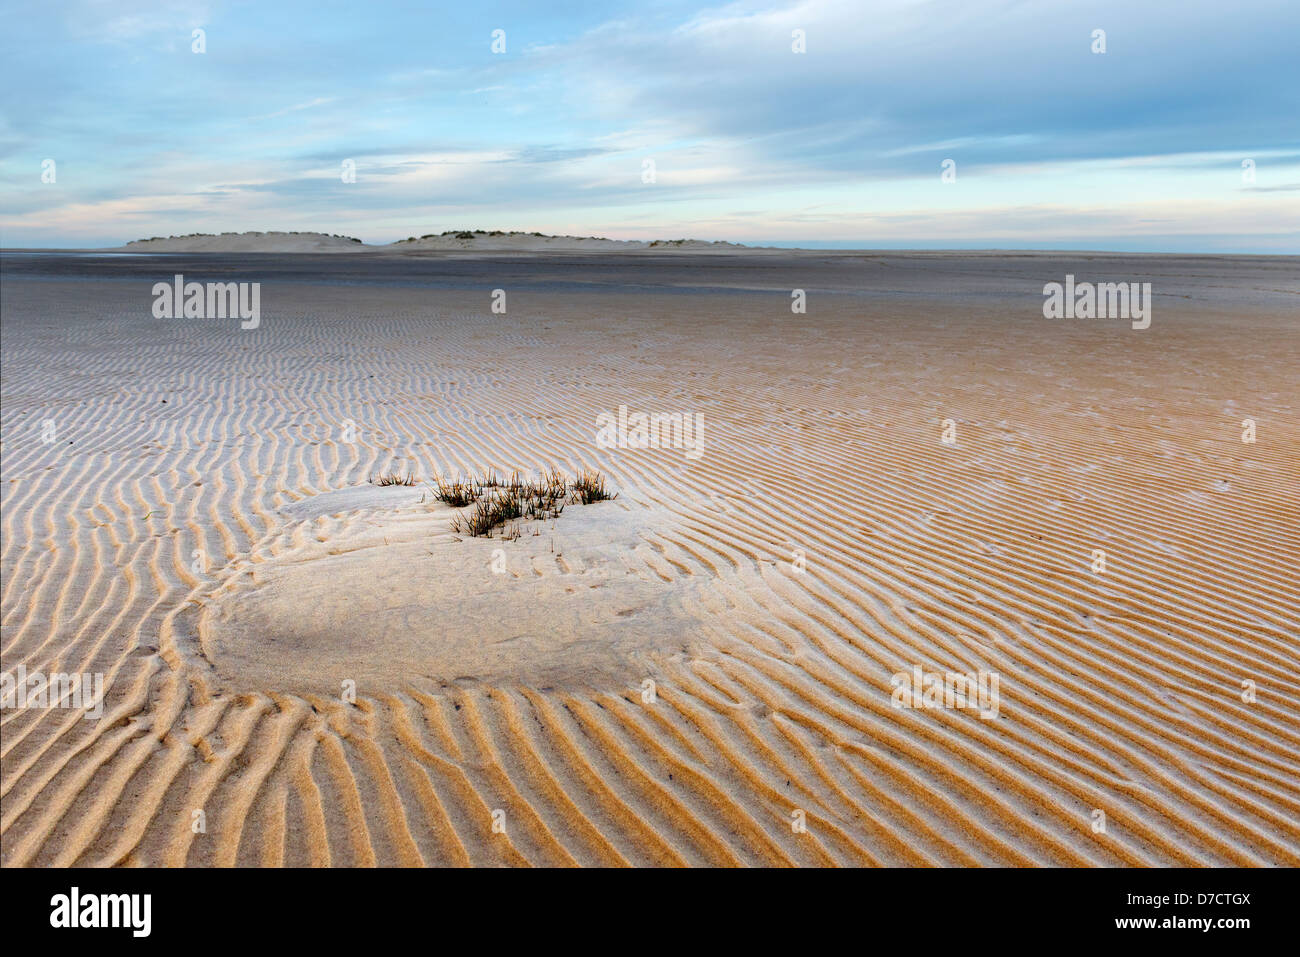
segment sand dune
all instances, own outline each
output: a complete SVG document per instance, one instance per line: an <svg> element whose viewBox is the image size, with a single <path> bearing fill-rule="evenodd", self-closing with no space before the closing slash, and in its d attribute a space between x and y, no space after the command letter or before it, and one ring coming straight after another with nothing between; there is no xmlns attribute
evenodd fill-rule
<svg viewBox="0 0 1300 957"><path fill-rule="evenodd" d="M580 252L601 253L651 251L657 253L685 253L743 251L753 252L741 244L686 239L666 240L617 240L600 237L558 236L519 232L453 231L448 233L408 238L380 248L394 252L447 251L453 250L534 253Z"/></svg>
<svg viewBox="0 0 1300 957"><path fill-rule="evenodd" d="M364 244L350 237L310 232L253 232L191 235L175 237L157 237L133 241L119 248L123 251L157 253L299 253L370 252L405 253L461 251L502 253L547 254L570 252L602 253L647 251L656 253L743 252L751 254L756 251L736 243L683 239L636 241L589 237L555 236L537 233L490 231L452 231L406 239L388 244Z"/></svg>
<svg viewBox="0 0 1300 957"><path fill-rule="evenodd" d="M153 319L142 282L72 282L6 272L3 317L3 667L106 673L104 719L56 709L5 709L0 777L0 862L22 865L1300 865L1300 433L1293 371L1300 366L1300 277L1288 261L1103 262L1099 268L1162 274L1166 291L1151 328L1044 321L1034 287L1074 266L1040 259L876 256L876 286L846 293L869 264L790 267L812 293L808 315L792 315L786 275L750 270L687 296L666 287L707 281L701 271L645 274L661 291L512 290L508 315L490 315L483 290L295 282L289 295L264 291L262 325ZM459 541L423 488L375 488L367 479L387 470L445 474L597 467L619 491L618 500L573 509L518 542ZM913 669L998 674L999 714L894 707L890 677ZM596 417L620 407L704 415L705 450L600 448ZM1246 417L1259 425L1255 444L1240 441ZM941 442L944 419L955 421L956 444Z"/></svg>
<svg viewBox="0 0 1300 957"><path fill-rule="evenodd" d="M216 252L224 253L320 253L361 251L364 247L359 240L342 236L308 232L252 232L205 234L151 238L132 241L119 249L140 253Z"/></svg>

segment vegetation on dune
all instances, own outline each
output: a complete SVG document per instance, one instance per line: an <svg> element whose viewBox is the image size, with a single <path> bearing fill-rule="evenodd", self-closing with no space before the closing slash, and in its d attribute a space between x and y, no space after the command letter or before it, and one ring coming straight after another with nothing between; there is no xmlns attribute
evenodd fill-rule
<svg viewBox="0 0 1300 957"><path fill-rule="evenodd" d="M219 234L211 233L193 233L180 235L156 236L130 241L127 245L138 243L172 240L198 239L248 235L253 236L287 235L294 236L312 236L316 235L343 240L353 243L362 244L362 239L341 234L329 234L310 231L272 231L268 232L256 231L237 232L227 231Z"/></svg>
<svg viewBox="0 0 1300 957"><path fill-rule="evenodd" d="M477 499L478 492L471 483L460 481L447 481L439 477L435 477L436 487L433 491L435 499L443 502L453 507L461 508L473 503Z"/></svg>
<svg viewBox="0 0 1300 957"><path fill-rule="evenodd" d="M536 231L521 231L449 229L439 233L428 233L418 237L412 236L397 241L392 245L399 245L434 239L450 237L460 240L473 240L483 237L531 237L552 240L602 241L601 237L586 237L549 235ZM128 245L169 240L213 238L219 236L264 236L275 235L306 236L317 235L363 245L362 239L341 234L330 234L300 231L280 232L269 232L249 231L244 233L226 232L220 234L206 233L196 233L168 236L155 236L144 239L132 240ZM669 246L678 247L694 241L686 239L654 240L647 245L652 248ZM737 245L732 243L715 242L708 245L721 246L732 246ZM615 243L626 242L621 240L604 239L603 241Z"/></svg>
<svg viewBox="0 0 1300 957"><path fill-rule="evenodd" d="M481 237L532 237L546 239L590 240L595 241L602 237L585 237L549 235L538 231L498 230L486 230L448 229L439 234L430 233L418 237L418 241L450 237L463 240L474 239ZM413 236L403 240L398 240L396 244L412 243L417 241L417 237ZM605 240L611 242L622 242L618 240Z"/></svg>

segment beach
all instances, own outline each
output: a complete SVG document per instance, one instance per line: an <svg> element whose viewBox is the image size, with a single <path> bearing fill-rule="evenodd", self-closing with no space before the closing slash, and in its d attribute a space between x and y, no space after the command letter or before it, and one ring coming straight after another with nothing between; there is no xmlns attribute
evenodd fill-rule
<svg viewBox="0 0 1300 957"><path fill-rule="evenodd" d="M460 252L433 249L292 253L200 252L109 257L4 252L0 647L5 672L102 675L102 714L55 706L6 707L0 717L0 862L7 866L1294 866L1300 863L1300 394L1300 272L1293 257L1069 253L681 250ZM549 471L598 470L618 496L526 525L516 540L459 536L434 479ZM1119 318L1045 318L1043 286L1070 278L1097 283L1150 282L1149 326ZM158 317L154 285L185 281L260 283L258 319ZM416 484L380 487L375 478L411 474Z"/></svg>

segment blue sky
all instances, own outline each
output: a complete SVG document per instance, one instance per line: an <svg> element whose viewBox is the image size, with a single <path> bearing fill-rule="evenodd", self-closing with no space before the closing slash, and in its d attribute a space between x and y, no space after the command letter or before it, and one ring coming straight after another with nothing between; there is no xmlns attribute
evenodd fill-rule
<svg viewBox="0 0 1300 957"><path fill-rule="evenodd" d="M454 228L510 229L627 238L697 238L786 245L946 248L990 247L1300 253L1300 3L1290 0L1071 3L958 0L761 3L308 3L103 0L0 2L0 244L8 247L113 245L144 236L251 229L316 230L382 242ZM205 30L206 53L191 51L195 28ZM493 30L505 31L505 53L492 52ZM355 161L356 182L342 182L343 161ZM1091 52L1097 29L1105 30L1106 53ZM792 52L795 30L804 31L806 53ZM55 182L41 182L46 159L54 160ZM955 181L941 179L944 160L955 163ZM646 160L654 161L654 183L642 181Z"/></svg>

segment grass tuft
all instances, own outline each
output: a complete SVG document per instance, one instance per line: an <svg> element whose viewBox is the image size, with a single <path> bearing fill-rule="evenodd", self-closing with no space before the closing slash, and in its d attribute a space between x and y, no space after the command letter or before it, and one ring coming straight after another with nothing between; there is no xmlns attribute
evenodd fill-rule
<svg viewBox="0 0 1300 957"><path fill-rule="evenodd" d="M559 517L568 503L586 504L615 498L605 489L605 477L594 471L583 471L570 483L562 471L552 470L542 474L539 479L523 479L517 470L505 482L490 470L483 479L449 483L439 479L435 497L456 507L473 506L452 519L451 531L475 537L490 537L495 529L500 528L502 539L515 540L522 536L518 521L542 521Z"/></svg>
<svg viewBox="0 0 1300 957"><path fill-rule="evenodd" d="M577 476L572 484L574 499L579 503L585 505L616 498L616 493L612 494L606 489L604 476L597 472L589 470L585 470Z"/></svg>
<svg viewBox="0 0 1300 957"><path fill-rule="evenodd" d="M398 473L389 473L376 477L372 475L370 479L371 484L382 486L413 486L417 483L413 473L402 474Z"/></svg>
<svg viewBox="0 0 1300 957"><path fill-rule="evenodd" d="M476 501L479 496L479 492L470 482L460 481L447 481L439 477L435 477L436 487L433 492L435 498L453 507L461 508L471 504Z"/></svg>

